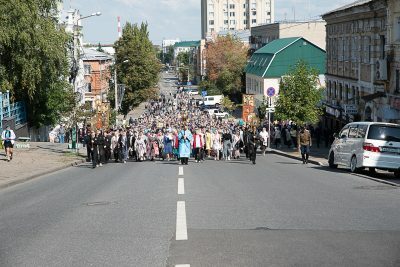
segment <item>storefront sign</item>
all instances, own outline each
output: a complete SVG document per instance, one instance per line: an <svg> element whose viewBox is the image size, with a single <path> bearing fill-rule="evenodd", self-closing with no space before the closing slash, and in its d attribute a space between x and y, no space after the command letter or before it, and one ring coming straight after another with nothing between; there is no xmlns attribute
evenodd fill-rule
<svg viewBox="0 0 400 267"><path fill-rule="evenodd" d="M358 109L357 105L353 104L346 104L345 106L344 104L345 113L350 115L351 114L358 114Z"/></svg>

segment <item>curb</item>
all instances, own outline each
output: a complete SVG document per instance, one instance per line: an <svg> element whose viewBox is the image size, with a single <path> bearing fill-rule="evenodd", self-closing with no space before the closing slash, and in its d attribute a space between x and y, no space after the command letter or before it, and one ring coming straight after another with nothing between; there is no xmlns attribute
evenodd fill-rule
<svg viewBox="0 0 400 267"><path fill-rule="evenodd" d="M39 177L57 172L58 171L71 167L76 166L85 162L87 161L85 159L81 159L58 167L44 171L43 172L28 176L21 179L0 185L0 189L3 189L14 186L15 185L20 184Z"/></svg>
<svg viewBox="0 0 400 267"><path fill-rule="evenodd" d="M302 161L302 158L298 156L291 155L281 151L272 149L269 152L274 154L286 157L297 160ZM326 166L323 163L315 160L309 159L308 162L315 165L322 166Z"/></svg>
<svg viewBox="0 0 400 267"><path fill-rule="evenodd" d="M380 183L393 186L396 187L400 187L400 185L392 182L377 178L373 177L370 177L366 175L355 173L351 174L357 177L367 179ZM278 150L271 149L269 152L273 154L274 154L297 160L302 161L302 158L292 155L286 153ZM313 160L309 160L309 163L320 166L324 167L328 167L321 162L320 162Z"/></svg>

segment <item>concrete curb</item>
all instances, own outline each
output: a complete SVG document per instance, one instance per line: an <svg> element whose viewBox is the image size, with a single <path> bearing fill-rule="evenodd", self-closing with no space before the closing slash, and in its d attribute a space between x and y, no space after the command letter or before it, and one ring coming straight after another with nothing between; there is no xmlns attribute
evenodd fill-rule
<svg viewBox="0 0 400 267"><path fill-rule="evenodd" d="M86 159L80 159L82 160L78 160L55 168L49 169L45 171L22 178L14 181L10 181L9 183L2 184L0 185L0 189L3 189L14 186L15 185L20 184L39 177L57 172L58 171L71 167L76 166L85 162L86 162Z"/></svg>
<svg viewBox="0 0 400 267"><path fill-rule="evenodd" d="M278 150L272 149L268 152L275 154L286 157L297 160L302 161L302 158L298 156L291 155L287 153ZM320 166L326 166L323 163L312 159L309 159L309 163Z"/></svg>
<svg viewBox="0 0 400 267"><path fill-rule="evenodd" d="M392 182L377 178L373 177L369 177L369 176L357 173L353 173L352 175L362 178L367 179L380 183L393 186L396 187L400 187L400 185ZM272 149L269 152L274 154L286 157L297 160L302 161L302 158L297 156L291 155L281 151ZM328 166L322 163L314 160L309 160L309 163L320 166L324 167L328 167Z"/></svg>

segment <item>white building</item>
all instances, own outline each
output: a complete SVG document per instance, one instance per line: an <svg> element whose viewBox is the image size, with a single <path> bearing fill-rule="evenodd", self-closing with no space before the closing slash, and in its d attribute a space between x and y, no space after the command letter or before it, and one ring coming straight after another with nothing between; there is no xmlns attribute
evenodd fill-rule
<svg viewBox="0 0 400 267"><path fill-rule="evenodd" d="M84 54L83 53L83 38L81 22L81 16L79 10L73 9L68 10L65 25L65 30L73 36L73 47L71 51L70 60L70 65L72 76L75 76L75 80L70 81L73 86L75 92L79 93L81 103L84 104L85 98L85 92L86 84L84 74L84 64L82 59L80 55Z"/></svg>
<svg viewBox="0 0 400 267"><path fill-rule="evenodd" d="M180 42L180 39L172 39L168 40L163 40L162 43L162 50L165 55L168 51L168 47L173 46L177 43Z"/></svg>
<svg viewBox="0 0 400 267"><path fill-rule="evenodd" d="M274 22L274 0L201 0L201 19L202 39L206 39L207 37L211 37L217 32L229 30L244 30L259 25Z"/></svg>

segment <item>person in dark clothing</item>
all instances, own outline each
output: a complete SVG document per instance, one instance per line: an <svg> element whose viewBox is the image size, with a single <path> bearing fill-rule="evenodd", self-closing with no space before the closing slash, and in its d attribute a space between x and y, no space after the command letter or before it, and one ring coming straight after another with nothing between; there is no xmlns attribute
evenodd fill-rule
<svg viewBox="0 0 400 267"><path fill-rule="evenodd" d="M253 127L253 130L249 133L248 138L248 143L249 157L253 164L256 164L256 153L259 139L256 127Z"/></svg>
<svg viewBox="0 0 400 267"><path fill-rule="evenodd" d="M87 154L87 162L91 162L93 159L92 141L92 137L90 132L87 132L85 136L84 137L84 143L86 144Z"/></svg>
<svg viewBox="0 0 400 267"><path fill-rule="evenodd" d="M112 137L109 131L107 131L105 137L105 163L108 163L111 158L111 141Z"/></svg>
<svg viewBox="0 0 400 267"><path fill-rule="evenodd" d="M105 162L105 147L106 149L105 141L105 137L102 131L99 130L97 133L97 152L98 150L97 165L99 165L101 168Z"/></svg>
<svg viewBox="0 0 400 267"><path fill-rule="evenodd" d="M92 153L92 167L93 169L97 167L98 154L98 149L97 136L95 132L93 131L91 134L90 141L90 145Z"/></svg>
<svg viewBox="0 0 400 267"><path fill-rule="evenodd" d="M247 160L249 157L249 138L251 134L250 133L248 128L246 127L243 134L244 150Z"/></svg>
<svg viewBox="0 0 400 267"><path fill-rule="evenodd" d="M225 131L222 136L223 150L223 156L225 160L230 160L231 158L232 142L233 141L231 133L230 134L229 130L225 130Z"/></svg>

